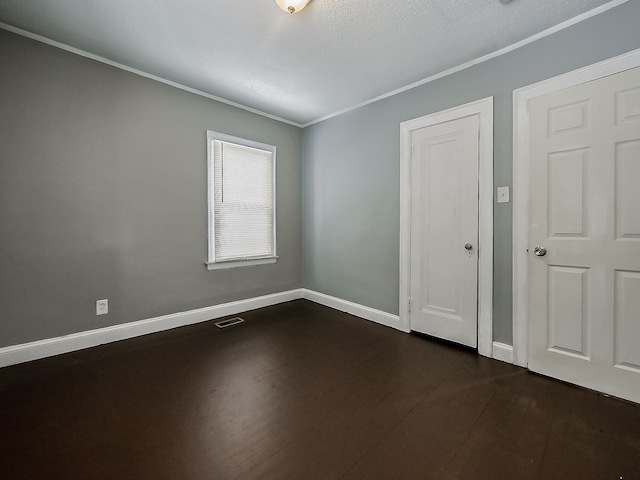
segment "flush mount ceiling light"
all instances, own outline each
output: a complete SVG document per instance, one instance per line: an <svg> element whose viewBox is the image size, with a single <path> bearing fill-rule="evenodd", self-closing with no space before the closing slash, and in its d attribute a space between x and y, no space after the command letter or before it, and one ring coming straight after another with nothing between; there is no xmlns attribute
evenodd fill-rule
<svg viewBox="0 0 640 480"><path fill-rule="evenodd" d="M279 7L284 11L290 13L296 13L300 11L308 4L310 0L275 0Z"/></svg>

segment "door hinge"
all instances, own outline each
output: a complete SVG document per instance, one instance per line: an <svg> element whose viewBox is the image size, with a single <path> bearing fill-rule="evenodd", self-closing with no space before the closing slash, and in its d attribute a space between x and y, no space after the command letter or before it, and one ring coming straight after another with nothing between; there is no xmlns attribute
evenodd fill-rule
<svg viewBox="0 0 640 480"><path fill-rule="evenodd" d="M412 305L411 299L410 297L408 300L408 311L410 314Z"/></svg>

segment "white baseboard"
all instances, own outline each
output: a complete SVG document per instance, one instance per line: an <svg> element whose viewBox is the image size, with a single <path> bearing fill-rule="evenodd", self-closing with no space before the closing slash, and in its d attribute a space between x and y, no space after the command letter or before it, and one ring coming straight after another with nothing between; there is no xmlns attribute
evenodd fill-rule
<svg viewBox="0 0 640 480"><path fill-rule="evenodd" d="M198 323L302 298L304 289L296 289L288 291L232 302L217 305L118 325L22 344L0 348L0 367L8 366L42 358L70 352L112 342Z"/></svg>
<svg viewBox="0 0 640 480"><path fill-rule="evenodd" d="M75 351L100 345L215 319L281 303L303 298L328 307L377 323L403 331L399 316L307 289L300 288L283 292L182 312L72 334L68 335L0 348L0 367L8 366Z"/></svg>
<svg viewBox="0 0 640 480"><path fill-rule="evenodd" d="M514 359L513 352L513 346L498 342L494 341L493 344L493 357L494 359L513 364Z"/></svg>
<svg viewBox="0 0 640 480"><path fill-rule="evenodd" d="M398 315L395 315L335 297L307 289L302 289L302 298L345 312L364 319L403 331L400 320Z"/></svg>

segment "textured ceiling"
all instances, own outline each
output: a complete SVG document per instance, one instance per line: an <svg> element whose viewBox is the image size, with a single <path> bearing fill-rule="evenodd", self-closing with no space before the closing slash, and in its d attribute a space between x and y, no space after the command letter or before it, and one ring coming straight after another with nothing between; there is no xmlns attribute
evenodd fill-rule
<svg viewBox="0 0 640 480"><path fill-rule="evenodd" d="M304 124L353 106L508 46L604 4L610 0L516 0L502 5L496 0L312 0L305 10L293 15L282 12L272 0L0 0L0 22L19 28L164 79L274 115L298 124Z"/></svg>

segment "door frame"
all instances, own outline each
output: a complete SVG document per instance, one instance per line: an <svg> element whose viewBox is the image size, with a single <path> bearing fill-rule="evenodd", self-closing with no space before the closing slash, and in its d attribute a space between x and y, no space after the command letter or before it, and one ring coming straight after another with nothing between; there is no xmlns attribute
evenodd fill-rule
<svg viewBox="0 0 640 480"><path fill-rule="evenodd" d="M493 299L492 295L493 289L493 97L488 97L483 99L403 122L400 126L400 269L399 313L401 329L408 333L411 327L408 302L411 285L410 279L411 269L410 260L411 216L411 131L458 119L475 115L479 115L479 148L478 171L479 195L478 204L479 208L478 229L478 314L478 351L481 356L493 357L493 320L492 313Z"/></svg>
<svg viewBox="0 0 640 480"><path fill-rule="evenodd" d="M528 252L529 222L529 121L528 104L529 100L549 93L568 88L640 66L640 48L622 55L518 89L513 91L513 286L513 342L514 364L524 367L528 367Z"/></svg>

